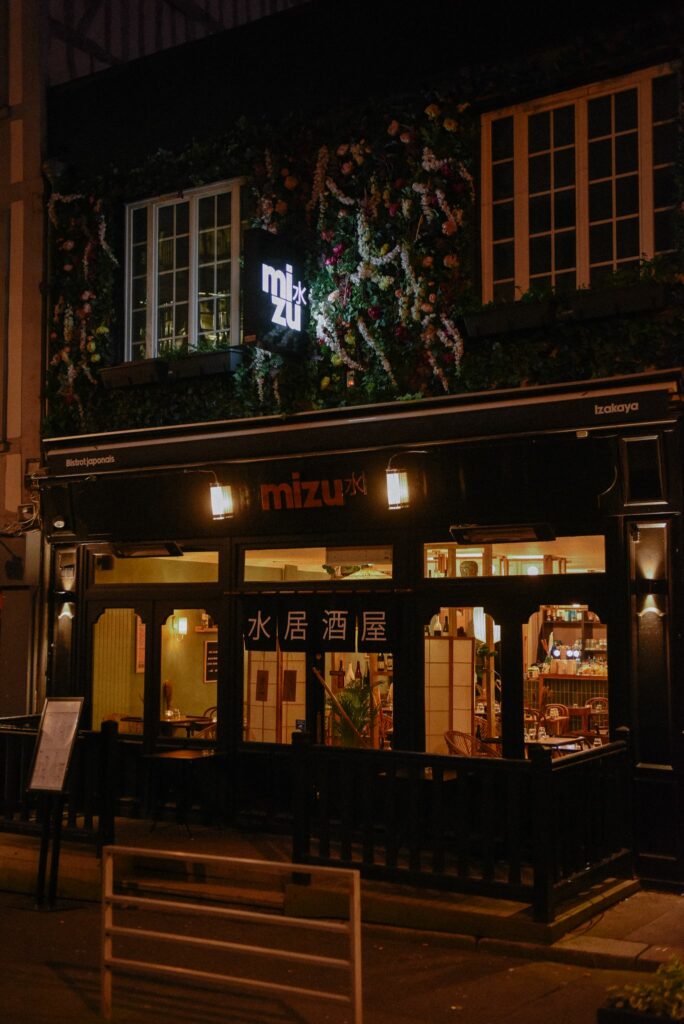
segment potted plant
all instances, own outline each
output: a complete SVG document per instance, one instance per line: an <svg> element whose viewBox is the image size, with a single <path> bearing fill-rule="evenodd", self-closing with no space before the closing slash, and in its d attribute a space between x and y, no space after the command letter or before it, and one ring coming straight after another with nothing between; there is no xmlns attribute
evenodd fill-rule
<svg viewBox="0 0 684 1024"><path fill-rule="evenodd" d="M684 1022L684 964L674 956L666 963L660 965L655 974L646 982L621 988L610 989L605 1005L597 1010L597 1024L660 1024L664 1021Z"/></svg>

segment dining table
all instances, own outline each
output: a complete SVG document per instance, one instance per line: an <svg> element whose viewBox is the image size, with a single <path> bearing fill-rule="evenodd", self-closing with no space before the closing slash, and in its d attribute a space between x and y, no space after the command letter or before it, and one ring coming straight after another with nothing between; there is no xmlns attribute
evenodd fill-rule
<svg viewBox="0 0 684 1024"><path fill-rule="evenodd" d="M161 731L167 735L172 735L176 728L181 728L185 730L186 737L190 737L194 732L202 729L212 724L213 719L206 716L197 716L182 715L178 716L162 716L160 723L163 728Z"/></svg>

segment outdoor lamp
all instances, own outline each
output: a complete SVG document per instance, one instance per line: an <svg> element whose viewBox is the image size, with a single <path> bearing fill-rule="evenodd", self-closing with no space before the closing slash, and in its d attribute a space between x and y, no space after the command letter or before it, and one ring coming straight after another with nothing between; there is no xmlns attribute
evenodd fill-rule
<svg viewBox="0 0 684 1024"><path fill-rule="evenodd" d="M394 466L393 461L402 455L417 454L423 455L428 453L424 450L409 450L402 453L396 453L391 456L386 467L386 478L388 509L400 509L409 507L411 500L407 469L403 466Z"/></svg>
<svg viewBox="0 0 684 1024"><path fill-rule="evenodd" d="M211 484L210 489L212 516L214 520L220 520L232 517L234 514L234 506L233 502L232 489L230 485L220 485L215 477L215 482Z"/></svg>
<svg viewBox="0 0 684 1024"><path fill-rule="evenodd" d="M62 605L57 619L73 619L75 612L75 604L70 601L66 601L62 603Z"/></svg>
<svg viewBox="0 0 684 1024"><path fill-rule="evenodd" d="M386 470L386 477L388 508L393 509L407 508L410 504L409 493L408 476L406 470L392 467L389 464Z"/></svg>

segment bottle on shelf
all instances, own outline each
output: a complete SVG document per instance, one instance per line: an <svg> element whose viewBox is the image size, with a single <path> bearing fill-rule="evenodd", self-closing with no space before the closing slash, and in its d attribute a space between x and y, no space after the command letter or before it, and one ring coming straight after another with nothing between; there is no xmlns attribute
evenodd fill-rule
<svg viewBox="0 0 684 1024"><path fill-rule="evenodd" d="M445 615L444 620L443 631L444 635L449 633L449 620L448 615Z"/></svg>
<svg viewBox="0 0 684 1024"><path fill-rule="evenodd" d="M379 653L377 661L377 667L378 673L384 673L386 670L385 658L384 653Z"/></svg>

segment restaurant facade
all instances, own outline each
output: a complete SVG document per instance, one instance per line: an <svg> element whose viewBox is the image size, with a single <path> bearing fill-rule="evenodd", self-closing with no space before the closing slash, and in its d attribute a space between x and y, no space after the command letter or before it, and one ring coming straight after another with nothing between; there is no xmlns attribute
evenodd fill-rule
<svg viewBox="0 0 684 1024"><path fill-rule="evenodd" d="M660 371L639 375L423 401L417 406L390 405L246 420L48 439L41 488L44 523L52 550L52 658L49 685L51 695L83 695L87 727L115 719L121 735L147 753L202 744L208 735L220 752L247 750L258 760L304 736L316 749L341 748L524 760L537 743L560 758L609 743L628 727L633 761L634 850L640 875L677 883L684 869L681 669L682 371Z"/></svg>
<svg viewBox="0 0 684 1024"><path fill-rule="evenodd" d="M681 12L657 0L644 12L574 4L546 25L533 4L492 13L429 0L421 6L315 0L249 26L189 42L46 90L45 239L43 438L40 466L27 467L26 489L44 544L45 627L36 629L36 687L20 710L36 714L46 697L83 697L82 737L89 745L68 811L72 824L88 818L105 789L109 828L116 813L290 830L294 859L361 867L368 877L532 901L539 920L553 917L553 903L606 877L637 876L676 887L684 883L683 504L682 400L684 355L681 192ZM341 25L353 27L339 68Z"/></svg>

